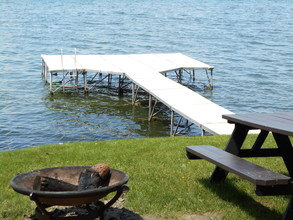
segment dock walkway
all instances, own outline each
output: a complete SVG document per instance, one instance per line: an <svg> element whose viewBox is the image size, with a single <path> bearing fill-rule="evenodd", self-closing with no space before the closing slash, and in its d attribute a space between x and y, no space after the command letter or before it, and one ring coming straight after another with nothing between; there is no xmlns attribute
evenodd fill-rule
<svg viewBox="0 0 293 220"><path fill-rule="evenodd" d="M207 73L209 86L213 87L212 74L213 67L179 53L174 54L143 54L121 55L42 55L43 61L43 73L46 79L50 74L50 91L52 91L52 78L55 72L60 72L71 71L70 78L74 78L78 83L78 75L82 74L84 78L84 88L86 88L86 73L91 72L115 74L126 77L133 83L133 102L135 101L136 91L140 88L149 94L149 120L154 114L154 106L158 100L171 110L171 135L175 135L174 126L174 113L178 114L189 121L190 125L195 124L203 130L213 134L231 134L234 126L229 124L222 117L223 114L232 114L232 112L212 102L186 87L164 76L166 74L171 71L175 71L180 74L186 70L192 70L193 74L195 69L204 69L211 72L209 76Z"/></svg>

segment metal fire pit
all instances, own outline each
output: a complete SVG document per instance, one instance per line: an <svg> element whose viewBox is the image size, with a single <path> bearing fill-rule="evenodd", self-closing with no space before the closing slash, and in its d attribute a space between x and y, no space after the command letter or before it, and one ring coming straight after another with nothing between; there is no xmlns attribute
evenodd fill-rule
<svg viewBox="0 0 293 220"><path fill-rule="evenodd" d="M103 220L103 214L105 210L115 203L122 193L129 188L125 185L128 181L128 176L123 172L115 169L111 169L111 177L107 186L99 188L80 191L39 191L34 184L35 180L41 176L51 177L77 186L80 173L85 169L91 167L87 166L73 166L71 167L61 167L41 169L19 174L12 179L10 183L11 187L17 192L29 196L37 205L35 214L37 219L44 220L50 219L51 220L68 219L77 220L81 219L85 220L99 217ZM53 215L53 212L49 212L46 208L53 206L76 206L93 204L94 203L99 207L95 210L88 211L88 215L78 216L62 217ZM99 200L112 192L116 192L111 200L105 204Z"/></svg>

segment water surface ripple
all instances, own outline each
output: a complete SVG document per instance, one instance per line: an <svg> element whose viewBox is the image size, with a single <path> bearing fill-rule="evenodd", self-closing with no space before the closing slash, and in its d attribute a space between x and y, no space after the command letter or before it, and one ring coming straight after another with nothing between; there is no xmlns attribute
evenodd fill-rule
<svg viewBox="0 0 293 220"><path fill-rule="evenodd" d="M236 113L250 112L293 111L293 1L255 0L224 1L216 0L155 0L146 1L138 0L112 1L104 0L64 1L2 0L0 6L0 151L17 149L52 143L62 143L70 141L84 141L161 136L169 136L169 121L167 113L151 124L147 122L147 106L130 106L130 96L121 97L105 93L94 93L87 96L80 94L59 94L51 98L48 89L41 77L41 54L59 54L61 48L68 54L72 54L76 47L79 54L111 54L180 52L215 66L215 89L211 91L199 90L201 94L222 106ZM195 128L194 134L200 134Z"/></svg>

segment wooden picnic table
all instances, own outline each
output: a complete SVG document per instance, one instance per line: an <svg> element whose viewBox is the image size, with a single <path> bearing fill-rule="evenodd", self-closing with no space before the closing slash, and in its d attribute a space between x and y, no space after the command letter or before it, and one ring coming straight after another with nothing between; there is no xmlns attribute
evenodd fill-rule
<svg viewBox="0 0 293 220"><path fill-rule="evenodd" d="M292 188L293 166L293 148L289 136L293 136L293 113L283 112L281 113L259 113L243 114L223 115L223 118L228 120L229 123L235 124L234 130L228 142L224 151L211 145L189 146L186 148L188 159L205 159L217 165L210 178L211 182L223 182L226 178L229 171L255 184L255 190L256 194L261 196L268 195L292 195L282 219L293 219L293 192ZM288 172L288 176L272 171L242 159L244 157L282 157ZM252 147L248 149L241 149L249 131L259 129L260 131ZM262 148L267 136L271 131L278 148Z"/></svg>

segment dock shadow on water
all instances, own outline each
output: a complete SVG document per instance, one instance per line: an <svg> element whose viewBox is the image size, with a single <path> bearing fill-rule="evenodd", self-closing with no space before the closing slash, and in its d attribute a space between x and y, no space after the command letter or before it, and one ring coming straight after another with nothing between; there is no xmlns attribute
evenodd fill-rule
<svg viewBox="0 0 293 220"><path fill-rule="evenodd" d="M198 182L208 189L214 194L219 197L224 201L231 203L238 206L241 210L245 211L245 212L254 219L274 220L282 219L283 214L266 206L265 206L258 202L249 195L237 187L233 181L227 180L225 182L216 184L212 183L208 179L199 179Z"/></svg>

